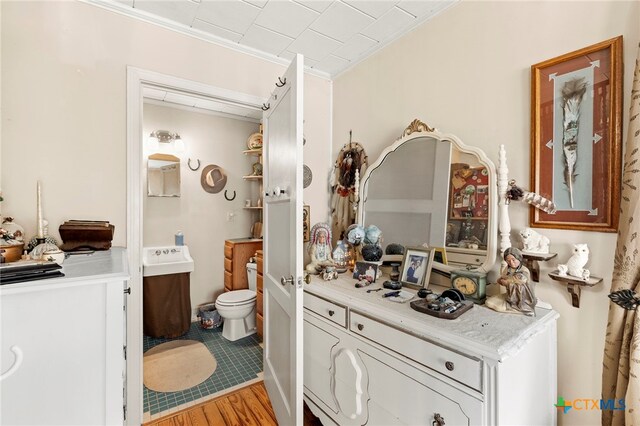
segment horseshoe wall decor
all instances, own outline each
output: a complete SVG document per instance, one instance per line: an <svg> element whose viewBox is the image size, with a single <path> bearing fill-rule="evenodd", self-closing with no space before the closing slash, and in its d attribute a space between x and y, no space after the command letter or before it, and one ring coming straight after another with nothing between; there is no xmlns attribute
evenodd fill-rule
<svg viewBox="0 0 640 426"><path fill-rule="evenodd" d="M225 190L224 196L227 201L233 201L236 197L236 192L234 189L233 193L233 196L230 198L228 197L227 192L229 190Z"/></svg>
<svg viewBox="0 0 640 426"><path fill-rule="evenodd" d="M191 160L189 157L188 162L188 167L193 171L197 171L200 167L201 164L199 159L196 159L197 163L197 165L194 169L191 165Z"/></svg>

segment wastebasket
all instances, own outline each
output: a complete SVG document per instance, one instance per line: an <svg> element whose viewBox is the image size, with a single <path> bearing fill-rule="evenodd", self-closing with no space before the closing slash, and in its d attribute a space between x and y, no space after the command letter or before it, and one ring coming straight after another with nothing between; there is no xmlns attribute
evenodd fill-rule
<svg viewBox="0 0 640 426"><path fill-rule="evenodd" d="M205 304L198 307L198 313L197 315L200 319L200 324L203 329L213 329L219 327L222 323L222 318L215 307L215 303L211 303L209 304Z"/></svg>

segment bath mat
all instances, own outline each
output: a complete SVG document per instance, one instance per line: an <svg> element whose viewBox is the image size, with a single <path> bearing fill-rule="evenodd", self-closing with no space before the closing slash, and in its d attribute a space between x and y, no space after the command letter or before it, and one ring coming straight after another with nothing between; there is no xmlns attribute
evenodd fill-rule
<svg viewBox="0 0 640 426"><path fill-rule="evenodd" d="M174 392L184 390L195 386L203 382L212 375L218 365L214 357L203 343L192 340L175 340L155 346L144 353L143 362L143 370L144 384L147 388L159 392Z"/></svg>

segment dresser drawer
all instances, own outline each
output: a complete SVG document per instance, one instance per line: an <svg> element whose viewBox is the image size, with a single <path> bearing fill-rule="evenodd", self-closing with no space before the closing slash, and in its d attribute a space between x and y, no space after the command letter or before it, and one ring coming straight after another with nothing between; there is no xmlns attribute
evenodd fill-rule
<svg viewBox="0 0 640 426"><path fill-rule="evenodd" d="M346 308L306 292L304 294L304 307L341 326L346 328Z"/></svg>
<svg viewBox="0 0 640 426"><path fill-rule="evenodd" d="M258 273L256 277L256 283L257 289L260 293L263 289L263 275L259 273Z"/></svg>
<svg viewBox="0 0 640 426"><path fill-rule="evenodd" d="M232 267L232 260L228 258L225 258L224 261L224 268L227 272L231 273L233 272Z"/></svg>
<svg viewBox="0 0 640 426"><path fill-rule="evenodd" d="M468 357L414 336L360 314L352 310L350 316L349 327L351 331L413 360L429 368L445 375L475 390L482 391L482 364L480 360Z"/></svg>
<svg viewBox="0 0 640 426"><path fill-rule="evenodd" d="M229 244L230 243L225 243L224 250L224 256L227 258L231 259L233 254L233 245Z"/></svg>

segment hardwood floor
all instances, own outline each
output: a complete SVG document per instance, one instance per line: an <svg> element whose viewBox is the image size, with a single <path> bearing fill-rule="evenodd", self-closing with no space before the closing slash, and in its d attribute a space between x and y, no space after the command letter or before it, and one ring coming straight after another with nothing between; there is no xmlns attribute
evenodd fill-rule
<svg viewBox="0 0 640 426"><path fill-rule="evenodd" d="M160 419L145 423L146 426L278 426L277 422L263 382L259 382L249 386L192 407ZM304 426L321 426L320 422L305 406L304 421Z"/></svg>

